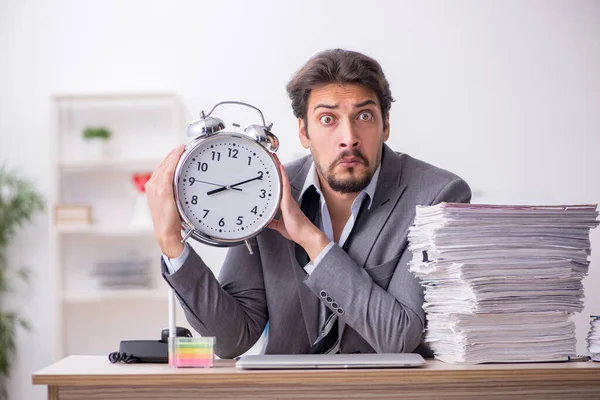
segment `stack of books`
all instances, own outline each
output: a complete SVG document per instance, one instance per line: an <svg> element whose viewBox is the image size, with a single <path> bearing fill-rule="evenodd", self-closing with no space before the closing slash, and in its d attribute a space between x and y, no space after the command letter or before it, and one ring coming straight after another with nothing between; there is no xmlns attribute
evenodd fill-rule
<svg viewBox="0 0 600 400"><path fill-rule="evenodd" d="M588 272L590 248L589 230L598 225L597 205L553 206L513 206L442 203L436 206L417 206L415 221L409 232L409 247L414 255L408 267L420 280L424 288L424 308L427 317L426 340L438 359L451 363L524 362L565 360L576 355L575 328L570 316L583 308L583 278Z"/></svg>
<svg viewBox="0 0 600 400"><path fill-rule="evenodd" d="M91 207L89 205L67 204L60 204L55 207L55 221L56 225L70 225L75 224L79 225L81 224L86 225L92 223Z"/></svg>

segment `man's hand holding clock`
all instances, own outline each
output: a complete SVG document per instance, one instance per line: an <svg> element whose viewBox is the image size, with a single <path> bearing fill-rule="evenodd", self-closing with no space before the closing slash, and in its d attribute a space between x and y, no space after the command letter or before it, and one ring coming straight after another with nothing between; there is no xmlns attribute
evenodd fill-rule
<svg viewBox="0 0 600 400"><path fill-rule="evenodd" d="M155 235L162 252L170 258L177 258L183 251L183 243L181 243L181 219L174 200L173 188L172 184L176 166L185 149L182 144L171 151L165 158L153 173L150 179L145 186L149 207L153 222Z"/></svg>
<svg viewBox="0 0 600 400"><path fill-rule="evenodd" d="M312 260L316 257L328 243L327 237L306 217L292 197L288 176L275 153L280 145L277 137L271 133L272 124L267 125L260 110L248 104L239 102L220 102L206 115L202 112L200 118L189 125L187 134L195 138L186 144L175 148L162 162L145 186L155 231L162 252L170 258L178 257L184 250L182 241L190 237L208 245L219 246L235 246L245 242L249 252L253 253L251 240L267 227L277 230L285 237L303 246ZM252 124L246 127L243 133L225 131L225 122L211 115L213 110L221 104L235 104L253 108L259 112L263 125ZM282 218L273 220L279 209Z"/></svg>
<svg viewBox="0 0 600 400"><path fill-rule="evenodd" d="M281 216L279 220L274 219L269 223L268 227L277 231L289 240L294 241L304 248L311 260L314 260L318 255L327 245L330 242L326 235L307 218L291 195L291 188L288 176L283 165L279 161L276 156L282 179L282 198L280 204Z"/></svg>
<svg viewBox="0 0 600 400"><path fill-rule="evenodd" d="M170 258L174 258L180 255L184 249L181 240L181 219L174 200L172 184L177 164L184 151L185 146L181 145L171 151L165 158L154 172L151 178L146 184L146 192L153 221L155 234L162 252ZM291 190L288 177L283 166L276 157L277 164L280 170L282 185L282 196L280 204L281 216L279 220L274 219L269 223L268 227L277 231L289 240L296 242L304 248L311 259L315 258L327 244L329 240L303 213L291 195ZM242 190L237 187L263 178L261 173L255 177L232 184L222 186L216 183L202 182L222 187L206 192L208 196L227 190Z"/></svg>

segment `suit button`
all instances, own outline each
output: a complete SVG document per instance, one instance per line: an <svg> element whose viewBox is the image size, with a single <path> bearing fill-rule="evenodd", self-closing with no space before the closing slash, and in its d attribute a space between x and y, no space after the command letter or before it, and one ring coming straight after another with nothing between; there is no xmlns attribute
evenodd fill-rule
<svg viewBox="0 0 600 400"><path fill-rule="evenodd" d="M322 290L321 292L320 290L320 295L323 299L324 298L328 295L327 294L326 292Z"/></svg>
<svg viewBox="0 0 600 400"><path fill-rule="evenodd" d="M329 295L326 299L327 302L330 303L333 301L332 297L329 297Z"/></svg>
<svg viewBox="0 0 600 400"><path fill-rule="evenodd" d="M338 307L338 303L334 302L332 302L331 306L335 309L339 308Z"/></svg>
<svg viewBox="0 0 600 400"><path fill-rule="evenodd" d="M340 314L338 315L343 315L345 313L343 309L342 308L338 308L336 311Z"/></svg>

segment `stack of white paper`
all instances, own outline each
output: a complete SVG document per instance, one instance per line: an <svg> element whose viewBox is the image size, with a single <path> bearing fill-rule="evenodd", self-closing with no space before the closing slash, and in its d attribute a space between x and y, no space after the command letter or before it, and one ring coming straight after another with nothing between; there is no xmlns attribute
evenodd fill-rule
<svg viewBox="0 0 600 400"><path fill-rule="evenodd" d="M588 346L588 350L593 361L600 362L600 316L591 316L590 326L590 331L587 338Z"/></svg>
<svg viewBox="0 0 600 400"><path fill-rule="evenodd" d="M454 363L515 362L562 360L575 355L575 329L569 315L583 309L583 290L582 279L588 272L590 248L589 231L598 225L596 205L564 206L509 206L442 203L436 206L417 206L415 221L409 232L409 247L414 256L409 264L410 270L420 279L425 291L424 307L427 317L426 340L439 360Z"/></svg>

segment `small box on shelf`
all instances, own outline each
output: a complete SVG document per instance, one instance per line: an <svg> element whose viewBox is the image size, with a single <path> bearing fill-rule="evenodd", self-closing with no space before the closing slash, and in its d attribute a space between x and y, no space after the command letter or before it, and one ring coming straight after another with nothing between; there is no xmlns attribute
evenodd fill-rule
<svg viewBox="0 0 600 400"><path fill-rule="evenodd" d="M92 211L90 205L76 204L58 204L55 208L55 225L88 225L92 223Z"/></svg>

